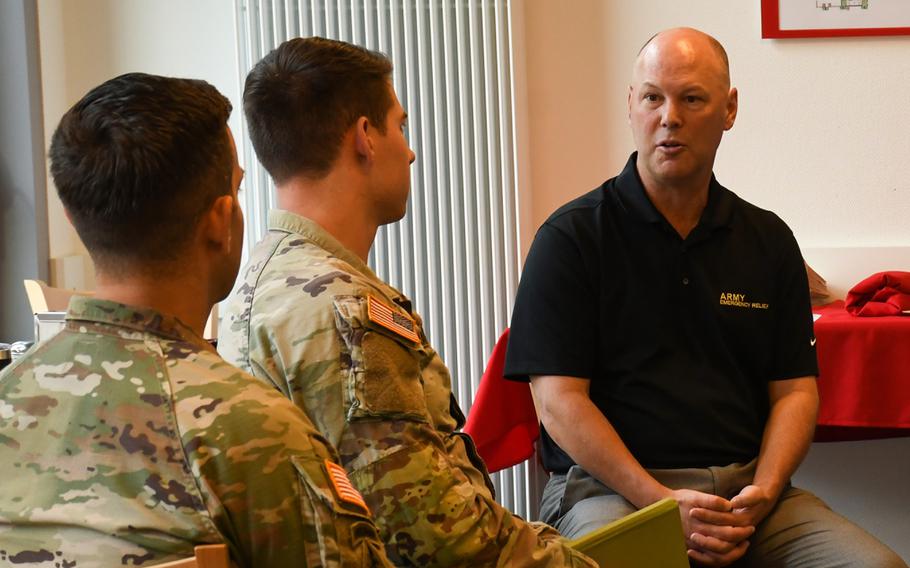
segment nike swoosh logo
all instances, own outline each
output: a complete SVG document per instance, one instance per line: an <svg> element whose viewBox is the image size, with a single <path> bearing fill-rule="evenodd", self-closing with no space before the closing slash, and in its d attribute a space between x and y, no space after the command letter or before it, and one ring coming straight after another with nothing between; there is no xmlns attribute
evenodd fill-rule
<svg viewBox="0 0 910 568"><path fill-rule="evenodd" d="M810 340L810 346L815 346L816 342L816 338L814 338Z"/></svg>

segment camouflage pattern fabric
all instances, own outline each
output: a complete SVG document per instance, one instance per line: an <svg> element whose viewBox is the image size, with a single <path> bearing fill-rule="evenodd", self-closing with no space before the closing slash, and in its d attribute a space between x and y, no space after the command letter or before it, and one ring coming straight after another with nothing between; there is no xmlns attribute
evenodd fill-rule
<svg viewBox="0 0 910 568"><path fill-rule="evenodd" d="M595 566L590 560L570 548L555 530L541 523L527 523L495 503L489 476L469 437L459 432L465 420L452 393L449 372L424 335L421 320L405 296L376 277L365 263L314 222L286 211L271 211L269 234L254 248L239 287L226 308L218 346L225 358L276 386L307 413L318 428L340 452L342 462L371 509L392 562L408 566Z"/></svg>
<svg viewBox="0 0 910 568"><path fill-rule="evenodd" d="M388 565L375 526L364 507L342 500L328 476L325 461L338 457L303 414L277 391L224 362L208 343L173 317L102 300L74 297L64 330L3 371L0 380L0 566L77 567L148 566L192 555L194 544L226 543L237 566L275 567L286 566Z"/></svg>

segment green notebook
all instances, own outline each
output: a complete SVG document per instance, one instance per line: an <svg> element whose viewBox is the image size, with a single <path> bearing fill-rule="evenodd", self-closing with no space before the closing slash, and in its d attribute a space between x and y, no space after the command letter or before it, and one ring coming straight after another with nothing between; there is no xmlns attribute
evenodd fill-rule
<svg viewBox="0 0 910 568"><path fill-rule="evenodd" d="M664 499L607 525L569 543L572 547L584 553L599 563L603 568L689 568L689 565L677 502L672 499Z"/></svg>

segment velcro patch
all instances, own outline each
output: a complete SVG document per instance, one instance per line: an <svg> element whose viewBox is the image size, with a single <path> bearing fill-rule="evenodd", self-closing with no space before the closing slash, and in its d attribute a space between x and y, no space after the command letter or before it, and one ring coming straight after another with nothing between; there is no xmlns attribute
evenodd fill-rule
<svg viewBox="0 0 910 568"><path fill-rule="evenodd" d="M351 483L344 468L330 460L325 460L324 464L336 494L341 501L354 504L360 506L370 515L370 511L361 494Z"/></svg>
<svg viewBox="0 0 910 568"><path fill-rule="evenodd" d="M394 310L371 295L368 298L368 316L369 320L393 332L398 335L416 343L420 343L420 339L416 333L416 324L413 319Z"/></svg>

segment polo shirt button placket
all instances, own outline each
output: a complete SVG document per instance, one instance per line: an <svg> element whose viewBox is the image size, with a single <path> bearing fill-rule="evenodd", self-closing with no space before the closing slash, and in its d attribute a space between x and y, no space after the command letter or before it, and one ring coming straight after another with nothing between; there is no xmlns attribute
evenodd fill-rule
<svg viewBox="0 0 910 568"><path fill-rule="evenodd" d="M681 266L683 266L683 270L684 274L682 280L682 284L687 287L689 283L689 278L685 274L687 271L687 247L684 241L680 247Z"/></svg>

